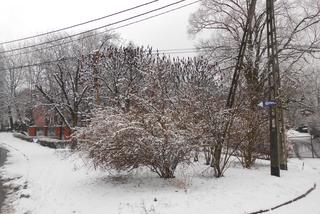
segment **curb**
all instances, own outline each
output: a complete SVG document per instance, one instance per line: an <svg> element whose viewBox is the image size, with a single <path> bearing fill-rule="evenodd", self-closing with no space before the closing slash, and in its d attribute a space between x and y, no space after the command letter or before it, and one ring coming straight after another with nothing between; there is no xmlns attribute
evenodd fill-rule
<svg viewBox="0 0 320 214"><path fill-rule="evenodd" d="M69 140L54 140L49 138L33 137L28 136L18 133L13 133L13 136L22 140L24 140L30 142L34 142L39 144L42 146L43 146L55 149L61 148L65 148L70 145L71 145L71 141ZM33 140L36 139L36 141Z"/></svg>
<svg viewBox="0 0 320 214"><path fill-rule="evenodd" d="M314 190L316 189L316 183L314 183L313 187L312 187L309 189L303 194L293 199L276 206L273 207L269 209L261 210L253 212L247 213L250 214L256 214L272 211L281 207L292 203L305 197L309 194Z"/></svg>

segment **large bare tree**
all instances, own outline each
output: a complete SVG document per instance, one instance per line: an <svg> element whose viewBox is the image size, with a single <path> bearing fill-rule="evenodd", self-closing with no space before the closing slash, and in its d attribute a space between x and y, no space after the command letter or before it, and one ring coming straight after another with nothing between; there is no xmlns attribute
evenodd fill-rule
<svg viewBox="0 0 320 214"><path fill-rule="evenodd" d="M111 33L107 33L108 36L104 36L86 35L82 38L78 38L78 41L66 45L64 39L61 45L57 44L56 48L47 49L37 52L35 58L41 61L52 61L53 58L57 62L46 64L36 68L37 78L35 85L38 90L43 96L47 100L47 104L53 108L58 114L66 125L71 128L78 126L81 112L89 111L92 100L92 93L86 93L95 87L94 82L96 75L93 68L97 62L92 61L94 54L109 44L114 37Z"/></svg>
<svg viewBox="0 0 320 214"><path fill-rule="evenodd" d="M256 154L260 147L256 143L265 139L260 137L264 132L264 128L267 121L261 109L258 109L257 104L266 98L266 83L268 75L267 45L266 36L266 22L265 3L262 1L258 1L252 25L249 29L249 36L246 54L242 68L239 95L236 102L245 104L246 108L242 114L247 133L246 141L242 144L241 148L244 158L243 163L245 167L251 167L254 162ZM236 57L240 46L243 33L247 30L246 25L249 7L251 1L247 0L202 0L198 10L190 18L190 25L189 32L196 35L201 32L209 32L213 35L207 40L200 42L199 46L206 49L204 55L219 66L226 76L230 76L236 63ZM300 69L299 63L307 57L312 57L309 53L320 41L319 27L320 17L320 8L319 1L315 0L305 1L276 1L276 14L278 34L279 51L279 55L281 66L281 76L290 75ZM283 89L279 100L285 101L289 98Z"/></svg>

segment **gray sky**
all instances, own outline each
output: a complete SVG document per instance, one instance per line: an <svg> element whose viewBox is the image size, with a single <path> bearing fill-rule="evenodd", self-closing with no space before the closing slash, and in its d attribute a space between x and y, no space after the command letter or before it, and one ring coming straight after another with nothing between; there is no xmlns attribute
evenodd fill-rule
<svg viewBox="0 0 320 214"><path fill-rule="evenodd" d="M147 0L60 0L8 0L1 3L0 24L1 28L0 41L5 41L48 31L68 26L99 17L147 2L150 0ZM193 47L196 41L188 37L187 30L189 15L197 9L198 3L184 8L152 19L117 30L116 32L120 33L121 37L127 41L132 41L138 45L150 45L155 48L162 49L185 48ZM71 34L116 21L167 4L175 2L177 0L159 0L158 2L146 7L141 8L137 10L111 18L68 31ZM193 0L189 0L178 5L179 6L195 1ZM170 9L177 7L173 5ZM150 15L158 13L156 12Z"/></svg>

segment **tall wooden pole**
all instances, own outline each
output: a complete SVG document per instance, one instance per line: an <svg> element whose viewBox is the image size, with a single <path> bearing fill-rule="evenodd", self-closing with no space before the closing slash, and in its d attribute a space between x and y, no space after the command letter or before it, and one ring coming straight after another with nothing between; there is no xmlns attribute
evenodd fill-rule
<svg viewBox="0 0 320 214"><path fill-rule="evenodd" d="M238 54L237 60L233 77L230 90L229 91L228 97L226 105L227 108L232 108L234 104L235 97L238 84L240 76L240 72L243 67L243 63L245 55L247 45L249 37L249 34L252 28L252 22L255 12L256 4L257 0L252 0L249 6L248 12L248 16L246 26L243 33L242 40L240 46L240 50Z"/></svg>
<svg viewBox="0 0 320 214"><path fill-rule="evenodd" d="M249 35L247 35L251 32L252 26L252 22L254 17L257 0L252 0L250 3L248 10L248 15L246 25L243 34L240 46L240 50L238 54L237 60L234 72L232 81L227 100L226 104L226 108L230 109L234 106L235 98L236 93L240 76L240 73L243 68L243 63L247 46ZM222 151L223 143L228 131L232 124L232 120L228 121L227 121L225 125L222 139L214 146L213 158L213 162L212 165L216 165L218 169L219 168Z"/></svg>
<svg viewBox="0 0 320 214"><path fill-rule="evenodd" d="M278 56L277 38L275 21L274 6L274 0L266 0L267 28L268 56L268 74L269 96L269 101L275 101L276 103L275 107L270 107L269 111L270 145L271 173L274 176L280 176L280 169L287 169L287 154L286 154L284 121L282 104L279 91L281 82L280 79L280 70ZM241 43L238 58L233 77L227 101L226 108L232 108L234 103L236 91L240 76L240 72L243 66L243 61L248 41L248 34L251 28L252 20L255 12L256 0L252 0L249 7L247 23ZM228 122L227 127L230 125Z"/></svg>
<svg viewBox="0 0 320 214"><path fill-rule="evenodd" d="M274 0L266 0L267 27L268 56L268 75L269 95L269 99L276 102L275 106L269 109L269 117L270 139L270 148L271 170L271 175L280 176L280 169L287 169L287 156L286 154L284 121L282 103L279 90L281 85L279 61L278 56L277 37L275 21L274 6Z"/></svg>

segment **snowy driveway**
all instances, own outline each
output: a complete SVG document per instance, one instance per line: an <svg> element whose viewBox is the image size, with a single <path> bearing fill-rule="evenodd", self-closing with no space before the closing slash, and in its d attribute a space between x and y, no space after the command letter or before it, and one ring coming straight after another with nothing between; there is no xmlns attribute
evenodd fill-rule
<svg viewBox="0 0 320 214"><path fill-rule="evenodd" d="M6 184L17 187L18 191L6 201L15 209L15 213L49 214L53 213L62 214L80 213L85 214L105 213L112 214L147 214L182 214L206 213L212 209L212 213L245 213L270 208L302 194L315 183L320 184L320 163L319 159L302 161L295 159L290 159L288 172L282 172L281 178L269 176L269 167L267 162L259 161L256 168L250 170L244 169L236 163L232 164L225 177L218 179L211 177L210 169L200 163L178 168L177 179L163 180L146 170L142 169L127 174L123 173L96 171L86 166L80 159L64 150L56 150L42 147L37 144L30 143L14 138L10 133L0 133L0 144L9 150L8 160L5 166L1 168L1 175L12 180ZM320 186L306 198L273 212L274 213L297 213L320 214L319 200L320 196Z"/></svg>
<svg viewBox="0 0 320 214"><path fill-rule="evenodd" d="M289 142L291 142L293 146L293 153L294 157L301 158L311 158L313 157L320 158L320 139L311 139L310 135L305 137L301 136L303 137L293 137L289 138Z"/></svg>

